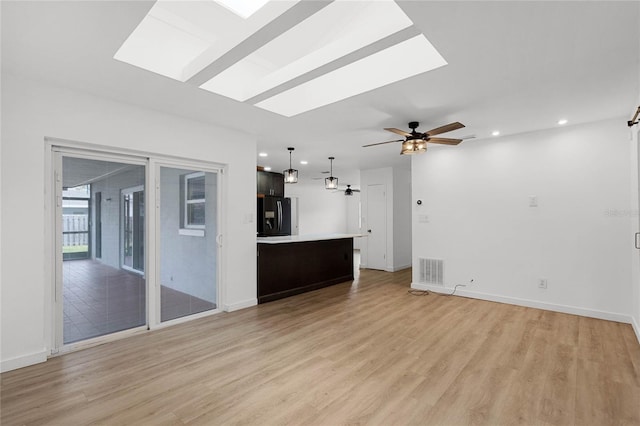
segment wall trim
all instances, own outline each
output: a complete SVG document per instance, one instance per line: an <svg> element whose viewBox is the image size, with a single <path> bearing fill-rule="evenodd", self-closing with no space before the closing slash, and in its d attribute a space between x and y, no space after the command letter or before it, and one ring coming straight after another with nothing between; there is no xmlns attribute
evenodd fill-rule
<svg viewBox="0 0 640 426"><path fill-rule="evenodd" d="M412 264L408 264L406 265L399 266L397 267L393 267L385 269L388 272L396 272L401 270L408 269L412 267Z"/></svg>
<svg viewBox="0 0 640 426"><path fill-rule="evenodd" d="M640 345L640 326L637 321L636 318L632 317L631 318L631 324L634 331L637 339Z"/></svg>
<svg viewBox="0 0 640 426"><path fill-rule="evenodd" d="M456 295L465 297L534 308L588 317L618 322L632 324L632 317L628 315L573 306L545 302L528 299L517 298L486 293L464 290L457 290ZM410 288L421 290L429 290L437 293L448 292L452 292L454 288L433 285L429 285L417 283L412 283ZM640 337L636 327L636 336Z"/></svg>
<svg viewBox="0 0 640 426"><path fill-rule="evenodd" d="M258 302L257 298L252 298L254 299L249 299L242 301L234 303L226 304L224 304L223 309L226 312L231 312L243 309L250 307L255 306L259 303Z"/></svg>
<svg viewBox="0 0 640 426"><path fill-rule="evenodd" d="M1 361L0 366L0 372L5 372L21 368L40 363L47 362L47 351L45 347L43 350L29 354L16 357Z"/></svg>

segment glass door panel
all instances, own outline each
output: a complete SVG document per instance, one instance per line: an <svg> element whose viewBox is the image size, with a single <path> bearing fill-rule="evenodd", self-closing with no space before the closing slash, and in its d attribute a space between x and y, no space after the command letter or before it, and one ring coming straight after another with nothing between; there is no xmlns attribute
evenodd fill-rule
<svg viewBox="0 0 640 426"><path fill-rule="evenodd" d="M121 192L127 188L139 188L139 200L132 196L132 249L131 266L139 271L144 270L144 204L145 166L62 155L62 203L61 216L57 218L62 222L60 239L63 253L61 271L62 305L62 343L67 344L139 326L146 324L146 285L144 275L127 270L122 263L122 238L124 201ZM80 249L84 244L83 258L78 260ZM79 188L84 188L82 197ZM138 255L132 255L137 248Z"/></svg>
<svg viewBox="0 0 640 426"><path fill-rule="evenodd" d="M145 225L144 216L144 188L140 186L133 188L122 189L122 262L123 268L133 271L144 273L144 229Z"/></svg>
<svg viewBox="0 0 640 426"><path fill-rule="evenodd" d="M159 235L160 245L160 277L161 321L166 321L210 310L216 309L218 304L217 287L217 223L218 207L217 203L218 187L217 173L168 167L160 167L159 177L160 183Z"/></svg>
<svg viewBox="0 0 640 426"><path fill-rule="evenodd" d="M91 196L90 185L79 185L81 186L63 189L62 206L63 240L63 260L86 259L90 257L90 243L89 245L90 234L89 230L91 213Z"/></svg>

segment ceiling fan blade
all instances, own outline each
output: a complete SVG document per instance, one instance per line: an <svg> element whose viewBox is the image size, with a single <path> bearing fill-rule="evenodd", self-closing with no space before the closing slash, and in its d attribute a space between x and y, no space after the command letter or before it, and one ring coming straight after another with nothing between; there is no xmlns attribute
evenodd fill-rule
<svg viewBox="0 0 640 426"><path fill-rule="evenodd" d="M384 128L384 130L388 131L407 137L411 136L411 133L395 128Z"/></svg>
<svg viewBox="0 0 640 426"><path fill-rule="evenodd" d="M465 127L462 123L456 122L454 122L425 132L427 135L431 136L448 132Z"/></svg>
<svg viewBox="0 0 640 426"><path fill-rule="evenodd" d="M370 144L366 145L363 145L363 147L368 147L372 146L385 144L399 142L404 142L404 139L400 139L402 140L396 140L383 142Z"/></svg>
<svg viewBox="0 0 640 426"><path fill-rule="evenodd" d="M442 138L429 138L426 142L433 143L449 145L456 145L463 141L461 140L463 139Z"/></svg>

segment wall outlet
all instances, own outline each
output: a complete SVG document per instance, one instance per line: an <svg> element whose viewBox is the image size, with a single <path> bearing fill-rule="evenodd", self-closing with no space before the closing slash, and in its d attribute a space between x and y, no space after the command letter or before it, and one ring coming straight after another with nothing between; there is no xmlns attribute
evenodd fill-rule
<svg viewBox="0 0 640 426"><path fill-rule="evenodd" d="M541 278L538 281L538 287L541 289L547 289L547 279Z"/></svg>

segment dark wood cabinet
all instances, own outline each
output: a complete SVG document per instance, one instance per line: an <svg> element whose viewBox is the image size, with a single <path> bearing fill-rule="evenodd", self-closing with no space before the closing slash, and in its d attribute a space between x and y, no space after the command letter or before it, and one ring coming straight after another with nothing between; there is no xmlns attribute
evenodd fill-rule
<svg viewBox="0 0 640 426"><path fill-rule="evenodd" d="M353 262L353 238L282 243L278 244L258 243L258 256L257 260L258 278L258 303L263 303L314 290L354 279Z"/></svg>
<svg viewBox="0 0 640 426"><path fill-rule="evenodd" d="M269 196L273 196L284 197L284 177L281 173L262 171L257 171L257 191L258 195Z"/></svg>

